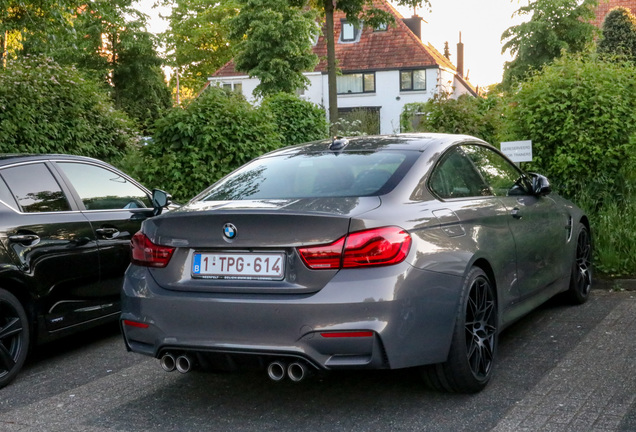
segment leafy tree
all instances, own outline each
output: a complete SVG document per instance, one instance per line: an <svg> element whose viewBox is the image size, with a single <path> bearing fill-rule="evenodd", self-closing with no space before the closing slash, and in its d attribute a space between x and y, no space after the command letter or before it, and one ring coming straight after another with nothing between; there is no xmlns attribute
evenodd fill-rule
<svg viewBox="0 0 636 432"><path fill-rule="evenodd" d="M288 0L245 0L241 5L241 11L237 16L229 20L229 38L236 41L234 61L237 69L246 72L253 77L258 77L260 82L255 90L256 95L264 96L284 92L292 93L301 88L306 88L309 81L302 73L314 68L318 62L317 56L312 53L312 40L317 38L318 34L315 11L298 7Z"/></svg>
<svg viewBox="0 0 636 432"><path fill-rule="evenodd" d="M636 138L636 68L633 64L604 61L594 57L567 55L556 60L525 82L521 89L512 96L506 114L507 140L532 140L534 159L529 168L547 174L561 193L571 197L582 187L589 191L594 189L600 197L603 192L614 191L621 187L624 178L619 172L634 161Z"/></svg>
<svg viewBox="0 0 636 432"><path fill-rule="evenodd" d="M613 55L624 56L633 61L636 61L636 17L626 8L620 6L609 11L605 18L602 28L602 35L597 48L599 53L605 53Z"/></svg>
<svg viewBox="0 0 636 432"><path fill-rule="evenodd" d="M327 138L328 136L326 118L324 109L310 102L304 100L295 95L282 92L265 98L261 105L262 109L270 111L277 126L277 129L281 136L281 142L283 146L292 145Z"/></svg>
<svg viewBox="0 0 636 432"><path fill-rule="evenodd" d="M210 87L200 96L184 108L177 107L170 110L157 122L153 142L142 148L141 155L134 153L130 156L135 162L127 161L132 173L148 184L152 184L167 190L178 200L188 200L203 189L241 165L258 156L281 146L280 136L271 113L267 110L253 107L239 94L216 87Z"/></svg>
<svg viewBox="0 0 636 432"><path fill-rule="evenodd" d="M436 95L425 103L412 103L405 106L401 116L401 130L405 132L413 131L424 132L436 132L473 135L495 145L498 140L498 136L502 127L501 115L502 111L502 103L499 97L495 95L490 95L486 98L476 98L469 95L463 95L456 99L452 99L448 94Z"/></svg>
<svg viewBox="0 0 636 432"><path fill-rule="evenodd" d="M168 18L169 26L162 36L167 48L167 57L171 66L175 68L180 80L179 85L186 88L188 94L195 96L206 83L209 76L230 60L232 56L230 43L228 39L229 30L225 20L239 13L236 0L162 0L162 4L173 5L171 14ZM176 73L171 84L175 84Z"/></svg>
<svg viewBox="0 0 636 432"><path fill-rule="evenodd" d="M0 70L0 152L51 153L66 153L90 156L116 163L127 151L136 133L126 115L116 110L105 93L96 82L86 78L74 67L63 67L44 57L29 57L10 61L8 67Z"/></svg>
<svg viewBox="0 0 636 432"><path fill-rule="evenodd" d="M113 88L112 92L116 107L124 111L132 118L136 120L141 130L145 135L149 135L154 123L171 104L171 96L161 67L162 61L156 53L153 34L129 26L120 31L118 35L117 56L112 75Z"/></svg>
<svg viewBox="0 0 636 432"><path fill-rule="evenodd" d="M591 23L595 15L595 9L598 4L598 0L535 0L519 9L515 14L522 15L532 15L529 21L507 29L502 35L502 41L506 40L501 52L509 51L517 57L505 64L503 81L504 87L508 88L516 81L525 79L531 71L536 71L542 66L561 56L562 52L576 53L585 51L592 42L597 29Z"/></svg>

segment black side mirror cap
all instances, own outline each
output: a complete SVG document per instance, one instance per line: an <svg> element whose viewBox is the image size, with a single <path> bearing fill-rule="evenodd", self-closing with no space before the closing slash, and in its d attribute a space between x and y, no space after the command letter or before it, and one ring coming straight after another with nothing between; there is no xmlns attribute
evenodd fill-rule
<svg viewBox="0 0 636 432"><path fill-rule="evenodd" d="M532 179L532 187L533 193L537 196L545 196L551 193L552 191L551 185L546 177L542 175L534 173L531 173Z"/></svg>
<svg viewBox="0 0 636 432"><path fill-rule="evenodd" d="M163 190L157 189L153 189L152 194L152 202L154 210L154 216L161 214L163 208L167 207L171 202L171 196Z"/></svg>

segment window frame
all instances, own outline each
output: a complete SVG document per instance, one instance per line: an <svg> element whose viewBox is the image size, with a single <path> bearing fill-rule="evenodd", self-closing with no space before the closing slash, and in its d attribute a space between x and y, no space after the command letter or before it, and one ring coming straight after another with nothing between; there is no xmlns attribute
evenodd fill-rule
<svg viewBox="0 0 636 432"><path fill-rule="evenodd" d="M341 25L340 34L338 40L339 43L354 43L359 42L362 31L362 27L355 24L348 22L344 17L341 21ZM353 34L351 38L345 38L345 26L351 26L352 30L353 30Z"/></svg>
<svg viewBox="0 0 636 432"><path fill-rule="evenodd" d="M344 73L337 76L337 83L339 82L338 78L348 76L360 75L362 91L358 92L351 91L345 92L341 92L337 90L337 95L360 94L367 94L376 93L376 75L375 71L373 72L362 72ZM373 89L369 90L366 89L366 82L365 77L373 76Z"/></svg>
<svg viewBox="0 0 636 432"><path fill-rule="evenodd" d="M400 92L406 92L427 91L427 69L407 69L399 71L399 76ZM424 75L424 88L414 88L414 72L422 72ZM402 77L404 73L408 73L410 77L410 87L406 88L403 87L403 82Z"/></svg>

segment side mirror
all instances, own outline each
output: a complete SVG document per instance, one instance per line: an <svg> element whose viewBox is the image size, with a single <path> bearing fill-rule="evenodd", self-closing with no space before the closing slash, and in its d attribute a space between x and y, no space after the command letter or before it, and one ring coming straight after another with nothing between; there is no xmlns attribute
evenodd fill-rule
<svg viewBox="0 0 636 432"><path fill-rule="evenodd" d="M152 202L154 210L153 215L158 215L162 213L163 208L167 207L170 203L171 196L169 194L162 190L157 189L153 189L152 194Z"/></svg>
<svg viewBox="0 0 636 432"><path fill-rule="evenodd" d="M532 189L533 193L537 196L545 196L551 193L552 189L548 180L545 176L539 175L541 174L532 173Z"/></svg>

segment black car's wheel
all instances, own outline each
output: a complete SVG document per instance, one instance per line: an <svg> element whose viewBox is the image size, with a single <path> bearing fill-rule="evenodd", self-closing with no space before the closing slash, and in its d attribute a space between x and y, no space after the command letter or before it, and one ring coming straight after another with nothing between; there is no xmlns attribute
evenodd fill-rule
<svg viewBox="0 0 636 432"><path fill-rule="evenodd" d="M581 304L586 302L589 296L592 284L592 268L591 263L592 253L591 240L588 229L583 224L579 224L577 237L576 250L572 266L570 284L568 292L568 296L571 301L576 304Z"/></svg>
<svg viewBox="0 0 636 432"><path fill-rule="evenodd" d="M4 387L13 380L22 367L27 355L29 344L29 331L27 318L24 309L18 299L10 293L0 288L0 388Z"/></svg>
<svg viewBox="0 0 636 432"><path fill-rule="evenodd" d="M452 341L448 359L445 363L429 366L423 368L423 378L433 389L464 393L472 393L482 390L491 378L496 351L498 334L497 327L497 306L494 288L487 276L480 268L472 268L464 283Z"/></svg>

